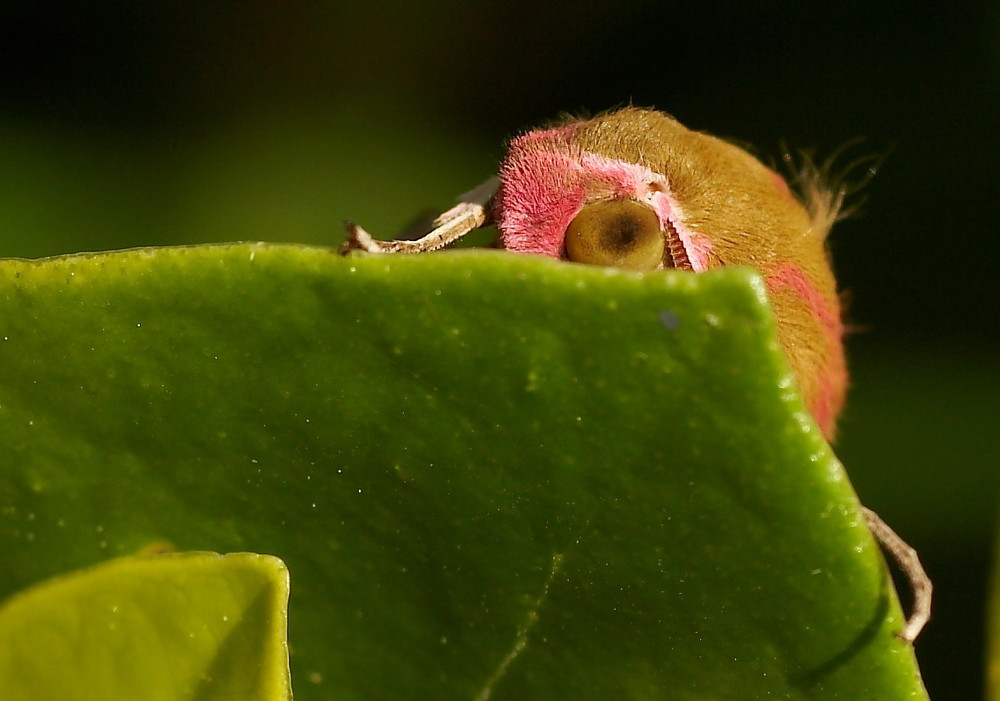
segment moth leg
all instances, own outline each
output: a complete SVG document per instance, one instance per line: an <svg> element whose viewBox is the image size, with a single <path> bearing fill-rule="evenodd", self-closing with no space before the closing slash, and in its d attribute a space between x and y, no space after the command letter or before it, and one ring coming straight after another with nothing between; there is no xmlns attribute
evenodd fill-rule
<svg viewBox="0 0 1000 701"><path fill-rule="evenodd" d="M873 535L885 551L889 553L908 579L913 595L913 606L906 624L897 637L906 642L912 644L930 618L933 585L920 562L917 552L886 524L874 511L862 506L862 511Z"/></svg>
<svg viewBox="0 0 1000 701"><path fill-rule="evenodd" d="M349 237L340 248L340 253L347 254L356 250L372 253L422 253L437 250L455 242L470 232L493 221L492 202L499 185L499 178L494 176L479 186L459 197L459 204L438 216L434 221L434 230L416 240L404 240L382 241L374 239L368 232L353 222L344 222Z"/></svg>

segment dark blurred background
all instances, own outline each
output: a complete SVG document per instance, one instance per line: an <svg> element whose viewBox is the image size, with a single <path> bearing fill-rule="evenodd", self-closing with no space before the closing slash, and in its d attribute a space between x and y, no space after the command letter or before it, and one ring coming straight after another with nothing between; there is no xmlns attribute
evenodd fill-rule
<svg viewBox="0 0 1000 701"><path fill-rule="evenodd" d="M31 257L126 246L258 239L335 244L341 237L339 221L351 216L381 236L393 235L422 210L440 209L493 172L507 137L563 111L593 112L630 102L669 111L689 126L757 145L760 154L780 154L780 143L811 148L821 157L860 136L851 154L883 156L879 174L866 186L864 212L836 228L831 247L843 286L851 295L850 319L863 330L850 339L854 384L837 449L861 495L920 550L939 588L935 617L917 647L927 686L935 700L982 697L983 619L1000 473L1000 386L997 201L1000 159L1000 10L995 2L960 0L950 3L822 2L574 1L301 3L245 2L16 2L0 0L0 255Z"/></svg>

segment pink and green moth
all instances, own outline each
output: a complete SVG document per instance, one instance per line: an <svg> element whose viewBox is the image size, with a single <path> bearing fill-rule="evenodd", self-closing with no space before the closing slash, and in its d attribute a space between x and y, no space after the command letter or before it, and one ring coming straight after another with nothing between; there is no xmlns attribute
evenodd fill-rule
<svg viewBox="0 0 1000 701"><path fill-rule="evenodd" d="M568 119L546 128L530 131L512 140L496 177L462 197L459 204L436 219L434 230L417 240L378 241L356 225L348 224L349 237L342 250L376 253L419 253L441 249L483 225L495 223L502 247L510 251L641 271L672 269L700 272L728 265L754 266L764 277L780 343L794 373L800 393L822 431L832 440L847 385L840 303L826 248L826 238L840 211L844 191L829 189L816 169L803 169L794 193L782 177L746 151L714 136L688 129L663 112L629 107L586 120ZM875 535L908 573L918 602L900 638L913 641L929 616L930 585L913 550L871 511L864 512Z"/></svg>

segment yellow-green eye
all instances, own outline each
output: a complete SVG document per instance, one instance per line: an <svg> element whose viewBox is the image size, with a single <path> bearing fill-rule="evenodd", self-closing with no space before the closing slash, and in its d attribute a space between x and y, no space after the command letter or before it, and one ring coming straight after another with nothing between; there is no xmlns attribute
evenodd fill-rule
<svg viewBox="0 0 1000 701"><path fill-rule="evenodd" d="M566 253L569 260L584 263L618 267L633 270L651 270L660 266L664 253L664 239L657 216L650 208L632 200L621 199L602 201L586 205L568 226L565 238Z"/></svg>

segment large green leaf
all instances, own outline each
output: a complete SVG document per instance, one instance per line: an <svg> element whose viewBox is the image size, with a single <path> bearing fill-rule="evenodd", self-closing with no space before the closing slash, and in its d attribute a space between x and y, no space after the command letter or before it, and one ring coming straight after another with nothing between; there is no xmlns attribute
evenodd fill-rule
<svg viewBox="0 0 1000 701"><path fill-rule="evenodd" d="M631 274L489 251L345 260L324 249L266 244L133 251L0 263L0 547L5 555L0 594L9 594L43 578L165 539L181 549L249 550L281 556L292 576L290 639L296 696L309 698L925 698L912 650L894 637L903 620L890 580L841 467L802 406L778 349L760 278L745 269L708 274Z"/></svg>
<svg viewBox="0 0 1000 701"><path fill-rule="evenodd" d="M208 553L121 558L38 585L10 599L0 610L0 698L9 700L48 699L61 701L123 699L150 701L229 699L279 701L290 698L285 634L288 579L284 565L276 558L251 554L219 555Z"/></svg>

